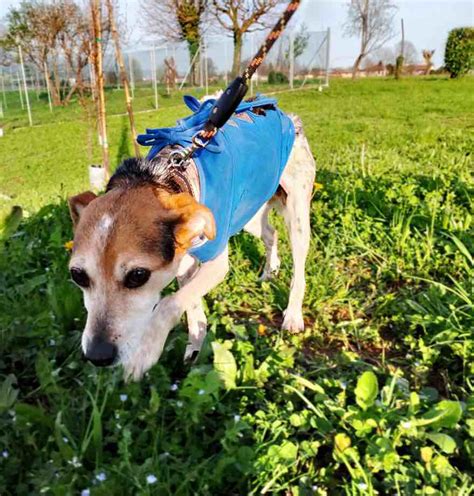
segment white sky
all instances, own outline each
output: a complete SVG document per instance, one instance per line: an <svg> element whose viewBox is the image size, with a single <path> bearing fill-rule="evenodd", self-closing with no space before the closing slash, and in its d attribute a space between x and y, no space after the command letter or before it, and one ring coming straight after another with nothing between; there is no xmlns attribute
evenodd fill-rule
<svg viewBox="0 0 474 496"><path fill-rule="evenodd" d="M399 8L394 23L399 32L400 19L404 18L406 39L412 41L418 50L427 49L435 49L435 66L443 63L444 46L449 30L455 27L474 25L474 0L393 0ZM345 18L347 1L341 0L303 0L296 19L292 20L292 24L305 23L310 30L320 30L331 27L331 66L346 66L352 63L357 54L358 41L354 38L345 38L342 34L342 28ZM122 12L127 18L127 25L133 29L133 36L137 39L144 37L140 30L140 0L118 0ZM0 18L4 16L10 7L19 5L20 0L0 0ZM393 46L400 38L399 33L387 46Z"/></svg>

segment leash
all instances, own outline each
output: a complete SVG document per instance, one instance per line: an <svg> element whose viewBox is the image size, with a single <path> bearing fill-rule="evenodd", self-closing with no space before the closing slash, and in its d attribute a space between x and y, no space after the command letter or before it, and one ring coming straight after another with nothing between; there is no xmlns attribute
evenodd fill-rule
<svg viewBox="0 0 474 496"><path fill-rule="evenodd" d="M176 167L186 167L186 163L198 149L205 148L210 141L217 133L220 128L227 122L243 99L248 89L249 82L251 78L263 62L266 56L283 32L291 18L294 14L300 5L301 0L291 0L268 36L241 76L235 78L216 102L211 111L210 116L203 129L198 132L192 139L192 143L189 147L174 151L170 154L169 163Z"/></svg>

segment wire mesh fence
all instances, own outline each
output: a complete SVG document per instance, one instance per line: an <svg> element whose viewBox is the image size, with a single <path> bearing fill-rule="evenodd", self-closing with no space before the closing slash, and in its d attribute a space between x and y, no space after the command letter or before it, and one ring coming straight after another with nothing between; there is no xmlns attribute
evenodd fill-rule
<svg viewBox="0 0 474 496"><path fill-rule="evenodd" d="M133 98L137 101L136 111L153 109L165 105L171 100L163 99L186 90L208 95L230 83L234 61L234 50L232 38L218 36L206 36L195 53L191 55L186 43L167 43L149 42L127 47L124 51L125 60ZM317 85L320 89L329 85L330 30L325 31L288 34L279 39L251 81L250 94L300 88L307 85ZM66 65L59 60L54 72L48 67L40 68L25 60L23 74L21 65L17 63L0 67L0 118L3 122L13 120L19 126L28 124L27 110L30 106L33 123L43 123L45 112L60 113L52 104L50 89L45 77L46 70L50 76L49 84L56 84L61 92L67 92L75 85L75 79L68 73ZM108 93L120 88L120 76L111 46L105 53L104 74ZM240 69L244 68L258 49L264 38L264 33L253 33L244 38L240 60ZM92 73L88 66L83 69L83 80L90 85ZM124 110L117 105L118 112Z"/></svg>

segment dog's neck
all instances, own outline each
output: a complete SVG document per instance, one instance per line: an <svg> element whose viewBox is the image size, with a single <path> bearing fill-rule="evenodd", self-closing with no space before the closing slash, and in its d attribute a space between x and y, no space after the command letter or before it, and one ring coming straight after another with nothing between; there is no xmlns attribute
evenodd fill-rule
<svg viewBox="0 0 474 496"><path fill-rule="evenodd" d="M107 187L107 191L116 188L123 188L151 184L153 184L160 188L165 189L171 193L190 193L198 202L200 199L200 183L198 170L193 160L189 160L186 169L170 166L168 159L173 147L169 146L162 149L152 160L140 159L127 159L120 165L110 180Z"/></svg>

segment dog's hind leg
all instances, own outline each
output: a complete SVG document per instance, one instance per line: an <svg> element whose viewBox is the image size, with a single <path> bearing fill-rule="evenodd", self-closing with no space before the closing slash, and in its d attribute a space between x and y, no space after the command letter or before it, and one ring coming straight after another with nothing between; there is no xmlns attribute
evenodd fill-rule
<svg viewBox="0 0 474 496"><path fill-rule="evenodd" d="M300 121L296 119L295 124L297 134L291 155L283 173L280 184L286 195L286 199L283 194L276 197L288 228L293 262L293 273L287 309L284 314L283 329L293 332L298 332L304 329L302 307L305 290L305 265L310 243L310 206L315 174L315 164L307 141L303 133Z"/></svg>
<svg viewBox="0 0 474 496"><path fill-rule="evenodd" d="M191 361L196 357L200 350L206 334L207 328L207 318L204 311L202 299L200 299L187 308L186 313L189 337L184 356L184 361ZM193 276L198 268L198 263L192 256L185 256L181 263L177 277L178 283L180 287L184 286L189 279Z"/></svg>
<svg viewBox="0 0 474 496"><path fill-rule="evenodd" d="M264 269L260 279L263 281L268 280L278 273L280 266L280 260L278 256L278 236L277 232L269 222L268 217L272 207L271 207L270 203L265 203L244 228L245 231L261 239L264 244L266 252L266 260Z"/></svg>

